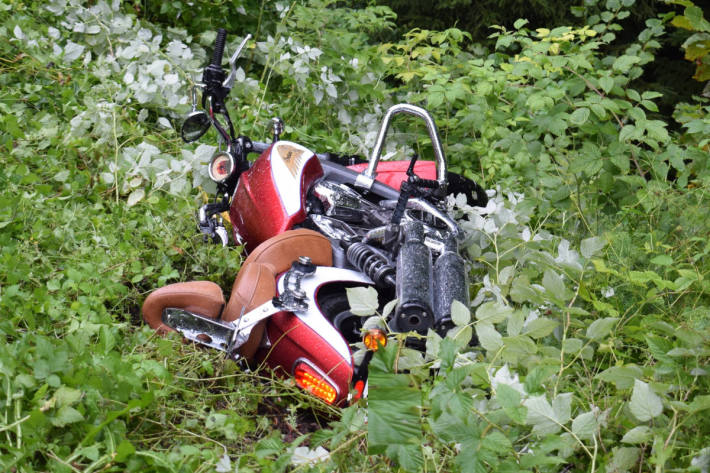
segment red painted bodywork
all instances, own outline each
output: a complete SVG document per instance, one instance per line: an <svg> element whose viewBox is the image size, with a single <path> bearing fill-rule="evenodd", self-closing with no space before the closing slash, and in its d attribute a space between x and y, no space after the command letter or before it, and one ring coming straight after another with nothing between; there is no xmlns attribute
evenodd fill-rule
<svg viewBox="0 0 710 473"><path fill-rule="evenodd" d="M407 179L406 172L409 166L409 161L379 161L376 171L376 180L396 189L399 190L402 182ZM422 161L418 160L415 164L414 171L416 175L423 179L436 179L436 163L433 161ZM367 167L367 163L352 165L347 168L360 172L364 171Z"/></svg>
<svg viewBox="0 0 710 473"><path fill-rule="evenodd" d="M291 195L281 195L276 185L271 165L271 147L253 163L250 169L241 175L230 208L230 217L236 239L238 234L245 243L247 250L252 250L262 242L291 228L306 219L306 197L309 189L323 174L323 169L315 154L309 157L300 173L300 188ZM333 404L343 405L347 400L353 375L352 357L344 358L327 339L292 313L282 312L271 317L266 325L266 333L271 345L259 349L255 358L285 376L291 376L298 360L306 360L325 374L334 384L338 394ZM377 180L398 190L406 177L409 161L384 161L379 163L377 171ZM423 179L436 179L435 163L431 161L418 161L413 170ZM284 199L299 199L300 207L296 213L289 216L283 204ZM366 168L366 164L350 166L350 169L360 172Z"/></svg>
<svg viewBox="0 0 710 473"><path fill-rule="evenodd" d="M267 324L266 332L272 346L267 348L261 348L256 356L258 360L264 361L274 370L282 370L283 375L292 376L296 362L300 359L305 359L326 374L335 385L337 394L334 405L342 405L347 399L353 374L352 361L343 358L326 340L292 313L282 312L272 316Z"/></svg>
<svg viewBox="0 0 710 473"><path fill-rule="evenodd" d="M265 240L292 228L306 218L305 205L307 191L314 181L323 176L323 169L318 159L314 154L308 159L301 172L300 179L300 191L293 195L280 195L275 183L271 167L271 154L272 146L259 156L252 166L240 176L232 201L229 214L233 229L235 241L239 241L239 235L244 242L247 250L252 250ZM282 203L282 199L300 199L300 210L292 215L288 215Z"/></svg>

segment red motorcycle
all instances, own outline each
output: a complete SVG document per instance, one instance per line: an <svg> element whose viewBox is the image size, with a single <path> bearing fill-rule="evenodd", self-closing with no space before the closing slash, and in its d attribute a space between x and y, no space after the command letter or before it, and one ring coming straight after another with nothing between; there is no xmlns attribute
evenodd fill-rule
<svg viewBox="0 0 710 473"><path fill-rule="evenodd" d="M377 290L380 302L397 298L397 306L386 322L388 331L425 333L429 328L444 331L451 326L450 310L453 300L469 303L465 263L458 251L459 227L446 211L446 192L464 192L472 205L486 205L486 193L474 181L449 173L435 123L426 110L410 104L394 105L385 115L369 162L350 156L315 153L296 143L279 140L284 124L275 118L272 143L261 143L236 134L224 102L235 81L237 57L251 36L247 36L230 60L229 75L221 67L226 31L219 30L211 63L202 71L202 110L198 110L196 94L193 88L193 109L183 125L181 136L187 143L197 140L211 127L216 128L221 147L209 163L209 175L217 184L217 201L203 206L198 213L200 231L225 246L230 238L218 215L229 210L233 236L249 253L236 278L227 302L219 286L206 280L171 284L150 293L143 306L144 320L160 333L175 330L190 340L226 352L230 357L262 362L282 374L293 377L297 385L329 403L340 405L366 394L367 368L372 351L355 365L349 345L361 341L371 350L386 342L386 332L376 329L362 333L362 317L350 313L346 288L367 285ZM392 117L402 112L425 120L436 161L378 162ZM252 152L260 155L252 164L246 157Z"/></svg>

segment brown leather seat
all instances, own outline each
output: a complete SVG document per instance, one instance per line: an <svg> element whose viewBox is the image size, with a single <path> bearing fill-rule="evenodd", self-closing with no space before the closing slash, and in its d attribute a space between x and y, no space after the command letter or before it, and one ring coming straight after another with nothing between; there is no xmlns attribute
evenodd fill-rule
<svg viewBox="0 0 710 473"><path fill-rule="evenodd" d="M233 285L229 301L226 305L220 287L214 283L207 281L195 281L172 284L156 290L147 297L142 308L144 320L153 328L162 333L173 330L162 323L162 310L168 307L180 308L212 318L220 317L227 322L231 322L269 300L276 295L276 276L286 271L299 256L309 256L316 266L332 266L332 251L329 240L323 236L311 230L300 229L285 232L269 239L258 246L243 263ZM240 355L246 358L251 358L259 347L264 332L265 320L253 328L249 339L239 350Z"/></svg>

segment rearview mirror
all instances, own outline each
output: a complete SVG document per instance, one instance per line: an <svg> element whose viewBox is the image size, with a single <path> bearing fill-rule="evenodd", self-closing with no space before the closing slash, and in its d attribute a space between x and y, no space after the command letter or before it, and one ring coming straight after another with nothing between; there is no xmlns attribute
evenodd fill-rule
<svg viewBox="0 0 710 473"><path fill-rule="evenodd" d="M204 111L192 111L183 124L181 130L181 138L187 143L193 142L200 138L209 128L211 124L210 118L208 116Z"/></svg>

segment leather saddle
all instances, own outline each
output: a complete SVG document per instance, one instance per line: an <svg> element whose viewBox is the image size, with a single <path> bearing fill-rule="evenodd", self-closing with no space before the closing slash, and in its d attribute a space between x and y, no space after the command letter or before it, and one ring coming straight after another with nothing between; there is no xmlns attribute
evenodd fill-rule
<svg viewBox="0 0 710 473"><path fill-rule="evenodd" d="M171 284L153 291L146 299L142 307L143 318L153 328L162 334L174 330L162 322L162 313L164 308L177 308L227 322L233 322L241 316L276 296L276 277L290 268L291 264L301 256L308 256L316 266L332 266L332 251L330 241L322 235L312 230L299 229L286 231L263 242L247 257L234 281L229 299L226 303L221 288L215 283L208 281L193 281ZM253 357L262 340L266 319L253 328L248 341L240 347L239 354L248 359Z"/></svg>

